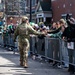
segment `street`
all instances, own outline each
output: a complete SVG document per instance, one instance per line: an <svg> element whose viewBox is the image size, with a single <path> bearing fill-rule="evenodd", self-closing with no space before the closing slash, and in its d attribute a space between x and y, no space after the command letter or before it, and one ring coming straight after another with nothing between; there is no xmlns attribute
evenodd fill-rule
<svg viewBox="0 0 75 75"><path fill-rule="evenodd" d="M75 12L75 0L0 0L0 75L75 75ZM28 61L28 65L27 66L27 61ZM29 49L31 51L28 51ZM20 55L19 53L20 50ZM35 55L36 53L36 57ZM28 55L27 53L28 52ZM27 59L28 57L28 60Z"/></svg>
<svg viewBox="0 0 75 75"><path fill-rule="evenodd" d="M49 63L41 62L37 60L32 60L32 58L29 58L28 63L29 68L26 68L26 69L20 66L19 63L19 54L18 53L14 54L13 53L12 51L8 51L2 48L0 48L0 75L69 75L69 74L66 69L63 69L53 68Z"/></svg>

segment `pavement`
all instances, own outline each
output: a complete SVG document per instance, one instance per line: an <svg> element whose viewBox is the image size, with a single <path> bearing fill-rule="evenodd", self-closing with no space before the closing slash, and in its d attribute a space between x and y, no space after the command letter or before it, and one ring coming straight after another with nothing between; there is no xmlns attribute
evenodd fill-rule
<svg viewBox="0 0 75 75"><path fill-rule="evenodd" d="M19 53L16 52L14 55L12 51L7 51L6 49L0 48L0 75L69 75L69 74L66 69L54 68L53 69L52 65L46 62L43 62L38 60L34 60L31 58L28 59L28 64L29 68L24 68L19 65Z"/></svg>

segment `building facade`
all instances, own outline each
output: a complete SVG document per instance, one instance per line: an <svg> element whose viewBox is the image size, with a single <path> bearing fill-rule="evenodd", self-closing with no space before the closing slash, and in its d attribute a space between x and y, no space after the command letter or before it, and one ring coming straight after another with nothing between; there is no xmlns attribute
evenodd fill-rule
<svg viewBox="0 0 75 75"><path fill-rule="evenodd" d="M47 2L41 1L43 2L39 2L37 8L36 9L36 13L35 11L36 15L37 23L39 22L43 22L47 24L49 24L52 18L52 11L51 4L50 3L52 2Z"/></svg>
<svg viewBox="0 0 75 75"><path fill-rule="evenodd" d="M4 12L4 5L1 0L0 1L0 26L4 25L3 24Z"/></svg>
<svg viewBox="0 0 75 75"><path fill-rule="evenodd" d="M5 6L4 12L6 16L7 24L14 23L12 24L16 24L20 19L20 15L21 16L25 15L25 0L2 0L2 4L3 2Z"/></svg>
<svg viewBox="0 0 75 75"><path fill-rule="evenodd" d="M32 21L36 22L35 21L36 16L35 11L39 1L41 0L31 0L31 8L30 7L30 0L26 0L26 16L30 18L30 13L31 13ZM29 11L31 10L31 12Z"/></svg>
<svg viewBox="0 0 75 75"><path fill-rule="evenodd" d="M72 15L75 19L75 7L74 9L75 5L75 0L51 0L52 4L53 17L54 22L55 21L57 21L61 18L63 18L67 15L65 14L69 14Z"/></svg>
<svg viewBox="0 0 75 75"><path fill-rule="evenodd" d="M25 15L25 11L26 1L24 0L19 0L19 9L20 15Z"/></svg>
<svg viewBox="0 0 75 75"><path fill-rule="evenodd" d="M44 11L44 14L43 11L41 8L42 11L41 12L37 11L39 12L36 11L39 10L41 7L40 2L42 2L45 6L42 8L46 8L45 7L47 3L49 7L47 8L51 8L50 4L51 5L50 3L49 5L50 1L51 0L31 0L32 2L32 8L31 6L32 13L31 11L32 15L32 21L36 23L43 21L45 22L47 18L47 20L50 19L52 17L51 14L51 10L49 14L49 11ZM27 14L26 14L30 19L30 0L26 0L26 10ZM46 1L46 4L45 3ZM48 2L49 2L49 3L48 4ZM43 5L42 4L42 6L43 6ZM49 17L50 17L50 18L49 18Z"/></svg>
<svg viewBox="0 0 75 75"><path fill-rule="evenodd" d="M70 14L71 15L75 18L75 9L74 11L75 4L75 0L2 0L2 3L6 4L5 5L5 10L4 11L7 16L7 20L9 21L9 19L11 23L13 21L11 20L17 21L18 19L15 20L15 16L18 18L23 15L25 15L29 17L30 19L30 1L33 1L31 2L32 6L31 9L31 13L32 21L36 23L41 22L39 21L47 22L51 22L51 18L53 21L57 21L61 18L65 18L66 14ZM48 7L45 5L48 4Z"/></svg>
<svg viewBox="0 0 75 75"><path fill-rule="evenodd" d="M52 8L51 12L50 13L49 11L50 15L52 14L52 16L48 16L51 18L52 18L53 21L57 21L62 18L65 18L66 14L70 14L71 15L75 18L75 9L74 11L75 4L75 0L34 0L34 2L33 4L32 2L32 20L36 19L38 17L35 15L39 14L40 16L40 12L34 13L33 12L35 12L35 10L36 10L38 6L41 6L37 3L41 1L50 3L50 8ZM27 10L25 11L29 11L27 12L28 15L26 16L30 15L28 14L29 12L31 10L29 10L30 6L29 8L30 3L29 5L30 1L29 3L30 0L26 0L26 4L28 4L26 6ZM40 17L39 15L40 19L42 17L42 13ZM46 20L44 16L43 15L44 18L44 22ZM44 6L44 8L45 8L45 7ZM40 9L41 9L41 8L40 7ZM49 18L49 20L50 20L50 19ZM32 0L32 1L33 1L33 0Z"/></svg>

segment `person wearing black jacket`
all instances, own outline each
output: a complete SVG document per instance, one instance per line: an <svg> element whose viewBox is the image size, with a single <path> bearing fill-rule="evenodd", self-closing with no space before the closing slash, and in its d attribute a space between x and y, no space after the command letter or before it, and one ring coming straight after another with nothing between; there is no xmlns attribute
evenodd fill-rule
<svg viewBox="0 0 75 75"><path fill-rule="evenodd" d="M59 27L59 28L55 30L51 30L46 33L52 34L50 33L54 34L60 31L61 29L61 27Z"/></svg>
<svg viewBox="0 0 75 75"><path fill-rule="evenodd" d="M66 21L68 25L67 29L66 27L64 33L63 31L62 37L66 37L64 38L68 41L66 42L75 42L75 20L69 16L69 15L68 13L66 17ZM70 50L69 48L68 52L69 50L69 62L72 63L73 61L73 57L74 53L73 55L74 51L73 53L74 50ZM69 69L67 70L71 73L74 73L75 70L74 69L75 66L70 64L69 65Z"/></svg>

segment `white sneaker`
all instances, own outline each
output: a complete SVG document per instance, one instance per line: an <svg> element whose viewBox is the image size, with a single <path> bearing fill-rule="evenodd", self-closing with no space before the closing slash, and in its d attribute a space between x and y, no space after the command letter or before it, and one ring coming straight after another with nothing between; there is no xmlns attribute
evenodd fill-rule
<svg viewBox="0 0 75 75"><path fill-rule="evenodd" d="M61 68L62 68L62 65L59 65L56 67Z"/></svg>

